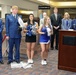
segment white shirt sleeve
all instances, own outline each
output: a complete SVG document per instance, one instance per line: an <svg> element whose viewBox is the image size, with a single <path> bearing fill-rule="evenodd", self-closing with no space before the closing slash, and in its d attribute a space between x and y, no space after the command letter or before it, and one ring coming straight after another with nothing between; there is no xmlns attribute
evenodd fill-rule
<svg viewBox="0 0 76 75"><path fill-rule="evenodd" d="M22 19L19 17L18 16L18 21L20 25L20 27L24 28L22 27L24 27L24 23Z"/></svg>
<svg viewBox="0 0 76 75"><path fill-rule="evenodd" d="M40 26L43 26L44 24L44 19L41 19L40 22Z"/></svg>

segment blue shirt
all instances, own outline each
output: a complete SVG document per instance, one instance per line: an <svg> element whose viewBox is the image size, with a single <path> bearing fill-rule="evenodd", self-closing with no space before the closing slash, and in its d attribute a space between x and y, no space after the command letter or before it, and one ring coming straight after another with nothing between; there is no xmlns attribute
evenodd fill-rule
<svg viewBox="0 0 76 75"><path fill-rule="evenodd" d="M44 26L41 30L41 32L44 32L46 34L40 34L40 42L48 42L50 40L50 36L47 35L47 28L45 27Z"/></svg>
<svg viewBox="0 0 76 75"><path fill-rule="evenodd" d="M73 19L72 23L72 27L75 31L76 29L76 19Z"/></svg>
<svg viewBox="0 0 76 75"><path fill-rule="evenodd" d="M62 22L61 29L66 30L73 28L72 27L72 20L70 19L62 19Z"/></svg>
<svg viewBox="0 0 76 75"><path fill-rule="evenodd" d="M0 39L2 39L2 35L3 25L1 18L0 20Z"/></svg>

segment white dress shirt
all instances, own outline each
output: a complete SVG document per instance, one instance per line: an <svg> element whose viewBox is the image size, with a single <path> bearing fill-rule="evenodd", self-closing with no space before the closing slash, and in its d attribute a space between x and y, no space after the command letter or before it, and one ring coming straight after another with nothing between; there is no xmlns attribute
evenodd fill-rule
<svg viewBox="0 0 76 75"><path fill-rule="evenodd" d="M54 14L56 19L57 21L57 14Z"/></svg>

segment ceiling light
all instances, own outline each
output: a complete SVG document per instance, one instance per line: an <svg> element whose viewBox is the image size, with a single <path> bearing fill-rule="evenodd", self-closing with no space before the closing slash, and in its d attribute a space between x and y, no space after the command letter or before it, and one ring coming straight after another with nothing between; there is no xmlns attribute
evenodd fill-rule
<svg viewBox="0 0 76 75"><path fill-rule="evenodd" d="M33 11L28 11L20 10L19 12L23 14L28 14L32 13L33 15Z"/></svg>
<svg viewBox="0 0 76 75"><path fill-rule="evenodd" d="M76 6L76 2L56 2L50 1L50 5L54 6L55 8L55 6L58 7L66 7L68 6L73 7L71 6L75 7Z"/></svg>
<svg viewBox="0 0 76 75"><path fill-rule="evenodd" d="M50 2L49 0L36 0L47 4L51 3Z"/></svg>

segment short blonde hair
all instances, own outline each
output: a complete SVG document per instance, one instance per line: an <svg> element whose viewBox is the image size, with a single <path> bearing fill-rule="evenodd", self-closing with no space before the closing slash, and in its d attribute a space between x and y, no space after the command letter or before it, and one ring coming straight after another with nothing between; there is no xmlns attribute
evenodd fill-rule
<svg viewBox="0 0 76 75"><path fill-rule="evenodd" d="M67 15L69 19L70 16L68 12L65 12L64 15L64 19L66 14Z"/></svg>
<svg viewBox="0 0 76 75"><path fill-rule="evenodd" d="M12 11L14 9L18 9L18 6L14 5L13 7L12 5Z"/></svg>
<svg viewBox="0 0 76 75"><path fill-rule="evenodd" d="M67 12L65 12L64 15L69 15L69 13Z"/></svg>

